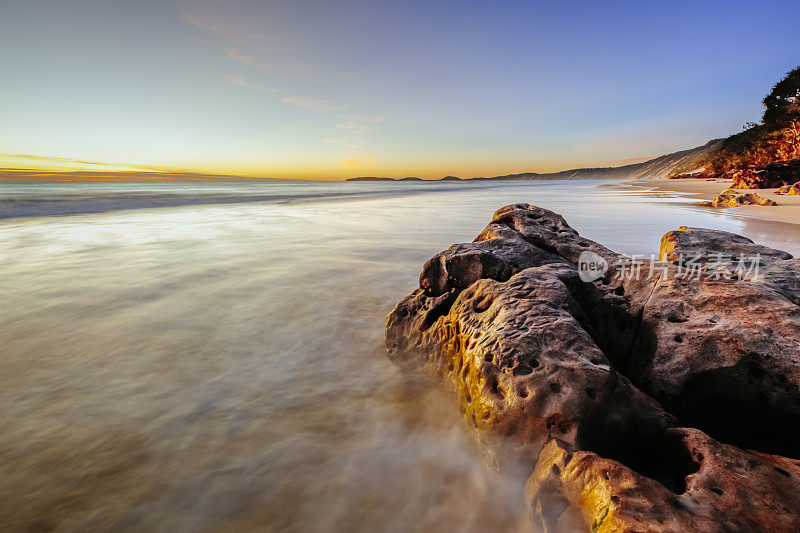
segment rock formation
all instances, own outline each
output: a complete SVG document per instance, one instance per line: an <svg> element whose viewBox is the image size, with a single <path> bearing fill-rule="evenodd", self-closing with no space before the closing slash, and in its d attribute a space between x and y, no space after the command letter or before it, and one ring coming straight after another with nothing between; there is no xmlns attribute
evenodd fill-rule
<svg viewBox="0 0 800 533"><path fill-rule="evenodd" d="M763 259L791 259L792 257L789 253L764 246L756 244L749 238L723 231L681 226L676 230L666 233L661 240L659 252L659 260L677 264L680 256L698 258L698 262L705 264L723 254L729 255L732 261L737 261L743 258L757 256Z"/></svg>
<svg viewBox="0 0 800 533"><path fill-rule="evenodd" d="M736 189L758 189L779 187L789 183L794 183L800 180L800 159L794 159L789 161L780 161L761 167L736 171L728 175L720 176L733 179L732 187Z"/></svg>
<svg viewBox="0 0 800 533"><path fill-rule="evenodd" d="M792 185L785 185L779 188L775 193L781 195L781 194L794 195L800 195L800 180Z"/></svg>
<svg viewBox="0 0 800 533"><path fill-rule="evenodd" d="M395 307L387 319L386 341L389 358L406 369L420 369L440 379L454 392L462 413L489 458L498 468L522 468L532 472L525 488L534 527L548 531L718 531L800 531L800 423L800 262L784 252L764 247L731 233L683 227L663 237L659 261L633 261L581 236L557 214L524 203L501 208L473 243L455 245L425 263L418 288ZM578 265L587 261L608 266L608 271L593 282L583 281Z"/></svg>
<svg viewBox="0 0 800 533"><path fill-rule="evenodd" d="M750 205L773 206L778 205L772 200L766 199L755 193L739 194L731 189L727 189L711 201L705 204L715 207L735 207L743 205Z"/></svg>

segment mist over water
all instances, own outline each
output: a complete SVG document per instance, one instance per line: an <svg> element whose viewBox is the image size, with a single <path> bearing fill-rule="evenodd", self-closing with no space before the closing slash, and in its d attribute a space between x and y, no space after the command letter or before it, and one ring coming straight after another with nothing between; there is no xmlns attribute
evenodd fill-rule
<svg viewBox="0 0 800 533"><path fill-rule="evenodd" d="M3 301L0 328L0 529L228 531L518 531L525 521L521 493L525 472L498 475L485 469L453 399L433 384L405 376L386 359L382 330L387 312L414 288L423 262L452 243L471 241L488 222L493 211L509 203L526 202L557 211L582 234L622 253L657 254L660 235L683 224L739 232L761 243L799 254L797 226L754 222L653 192L636 192L596 182L448 183L274 183L202 184L0 184L0 293Z"/></svg>

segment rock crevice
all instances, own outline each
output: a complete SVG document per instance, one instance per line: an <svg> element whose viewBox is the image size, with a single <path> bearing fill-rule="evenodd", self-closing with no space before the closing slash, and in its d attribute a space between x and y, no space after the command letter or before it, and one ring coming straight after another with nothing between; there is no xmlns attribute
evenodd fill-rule
<svg viewBox="0 0 800 533"><path fill-rule="evenodd" d="M466 421L473 428L488 459L500 468L523 468L533 472L526 486L533 521L548 531L573 530L576 524L593 531L783 531L800 528L800 466L791 457L800 458L800 403L798 362L800 358L800 266L789 254L757 245L738 235L686 227L663 237L658 275L636 279L622 274L627 258L579 235L559 214L525 204L502 207L473 243L455 245L425 263L418 289L400 302L387 319L386 340L389 358L405 368L422 370L442 380L454 393ZM751 280L710 272L718 255L739 261L745 256L755 256L762 272ZM577 265L587 253L608 263L608 273L593 282L583 281ZM698 255L699 280L680 276L687 255Z"/></svg>

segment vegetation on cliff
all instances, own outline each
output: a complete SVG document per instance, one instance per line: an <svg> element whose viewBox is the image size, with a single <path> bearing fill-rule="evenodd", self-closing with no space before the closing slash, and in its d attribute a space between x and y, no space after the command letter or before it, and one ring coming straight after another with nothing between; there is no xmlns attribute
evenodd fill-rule
<svg viewBox="0 0 800 533"><path fill-rule="evenodd" d="M712 174L729 173L748 168L762 167L771 163L800 157L800 66L787 73L763 100L765 110L760 123L747 123L742 132L730 136L719 143L716 150L712 151L702 163L705 173ZM684 166L673 168L671 175L677 175L697 169Z"/></svg>

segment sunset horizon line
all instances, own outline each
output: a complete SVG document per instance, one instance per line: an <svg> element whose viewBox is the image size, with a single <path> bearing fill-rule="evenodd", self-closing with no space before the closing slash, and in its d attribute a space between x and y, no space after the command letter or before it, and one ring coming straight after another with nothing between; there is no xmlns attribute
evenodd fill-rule
<svg viewBox="0 0 800 533"><path fill-rule="evenodd" d="M171 181L255 181L265 180L280 181L344 181L357 177L374 177L399 179L412 177L427 181L436 181L447 176L456 176L466 180L518 174L549 174L584 169L624 167L653 160L673 152L694 148L694 145L676 145L672 152L659 152L646 156L623 159L607 160L602 162L570 165L547 168L509 168L476 174L443 170L437 171L427 170L423 172L371 172L365 167L364 172L335 175L321 171L316 175L283 173L279 175L272 175L205 171L188 168L171 168L147 164L115 161L101 162L35 154L0 154L0 161L18 159L43 162L42 166L0 166L0 182L138 182ZM64 164L62 168L52 168L58 164Z"/></svg>

